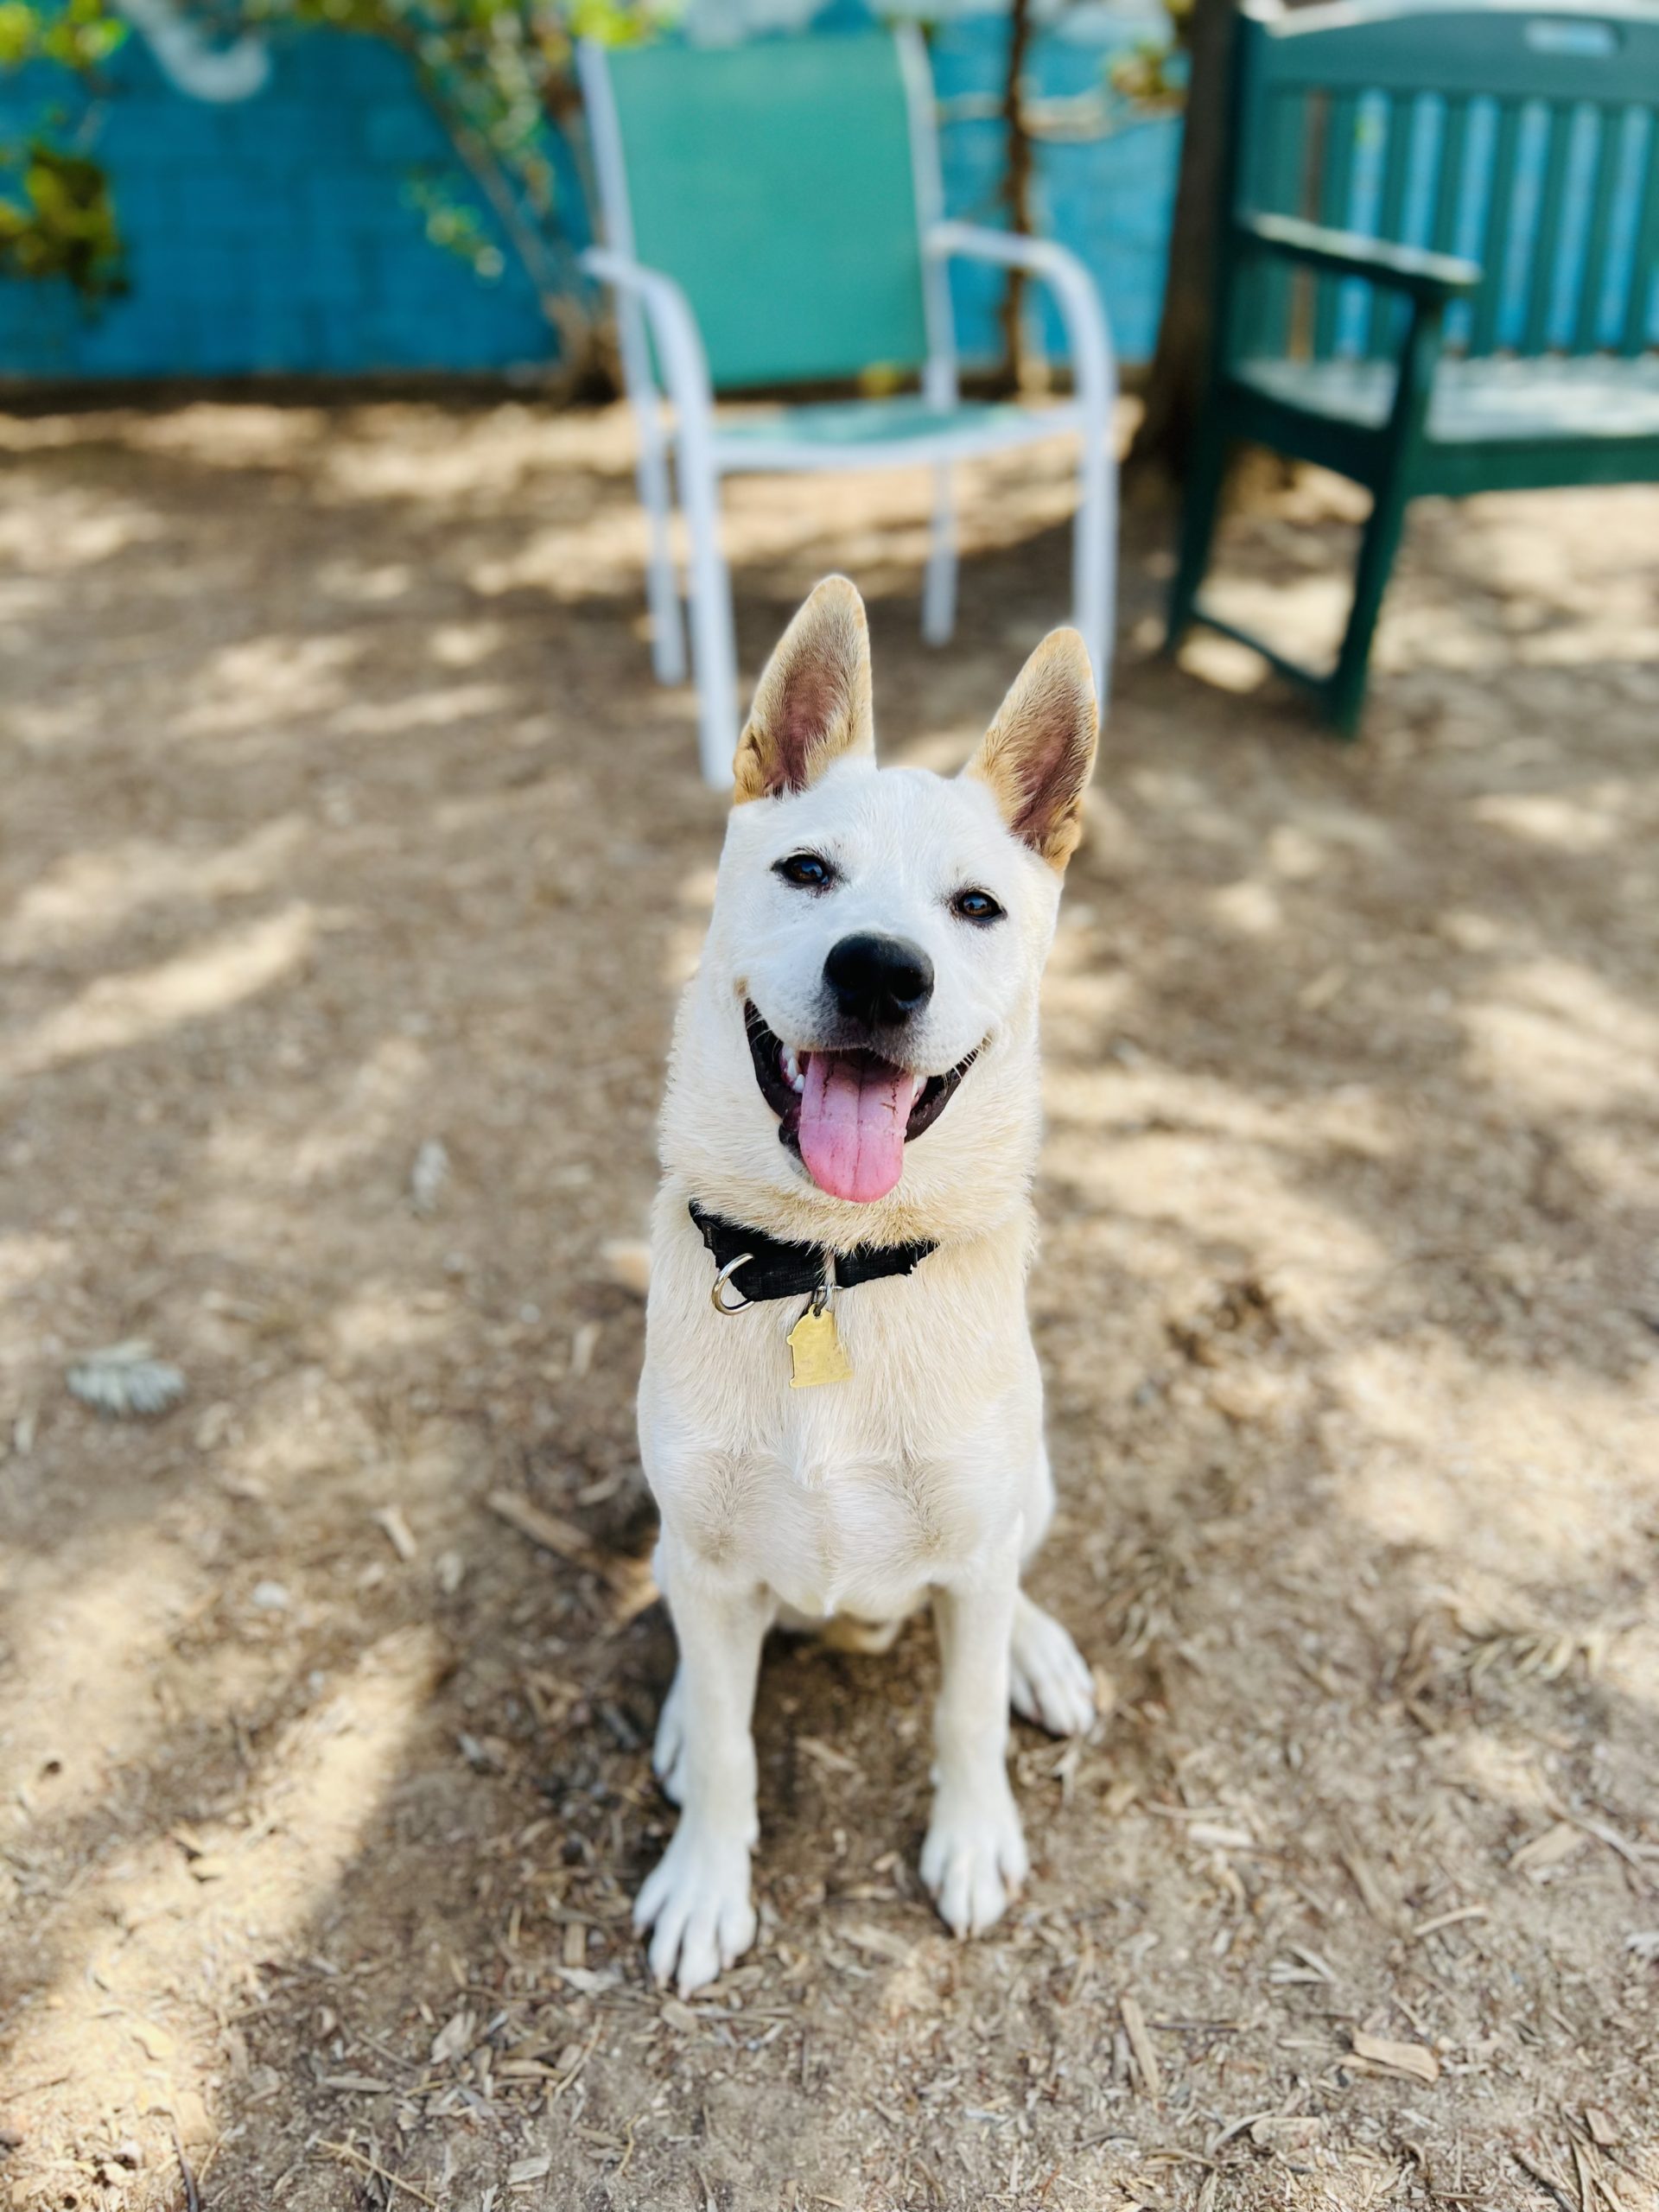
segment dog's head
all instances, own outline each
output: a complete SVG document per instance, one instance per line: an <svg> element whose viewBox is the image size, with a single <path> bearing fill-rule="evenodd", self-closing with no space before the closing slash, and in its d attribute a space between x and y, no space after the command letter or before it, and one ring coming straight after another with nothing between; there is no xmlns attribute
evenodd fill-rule
<svg viewBox="0 0 1659 2212"><path fill-rule="evenodd" d="M958 777L875 766L868 630L861 600L843 577L819 584L795 617L766 666L735 757L734 796L704 961L680 1032L665 1130L671 1162L704 1185L701 1194L760 1224L783 1201L800 1232L841 1243L928 1233L1024 1185L1035 1148L1035 1007L1065 864L1077 841L1098 719L1087 653L1075 631L1056 631L1033 653L974 758Z"/></svg>

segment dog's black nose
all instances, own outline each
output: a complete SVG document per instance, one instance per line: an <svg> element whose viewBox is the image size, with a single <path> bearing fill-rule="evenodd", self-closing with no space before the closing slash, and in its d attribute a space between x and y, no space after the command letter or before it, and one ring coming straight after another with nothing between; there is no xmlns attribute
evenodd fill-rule
<svg viewBox="0 0 1659 2212"><path fill-rule="evenodd" d="M824 976L842 1015L875 1026L896 1026L908 1020L925 1005L933 989L934 972L929 956L918 946L902 938L875 932L862 932L843 938L831 950L825 961Z"/></svg>

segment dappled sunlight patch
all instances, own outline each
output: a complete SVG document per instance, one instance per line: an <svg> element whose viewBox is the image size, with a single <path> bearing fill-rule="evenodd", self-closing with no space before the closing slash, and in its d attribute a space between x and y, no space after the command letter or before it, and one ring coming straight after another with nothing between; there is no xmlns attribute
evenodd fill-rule
<svg viewBox="0 0 1659 2212"><path fill-rule="evenodd" d="M237 1006L270 988L308 958L316 938L318 917L308 904L296 903L238 930L225 931L198 947L149 969L99 978L68 1005L0 1046L0 1081L14 1080L92 1055L125 1050Z"/></svg>
<svg viewBox="0 0 1659 2212"><path fill-rule="evenodd" d="M1050 1135L1044 1162L1046 1178L1066 1186L1073 1206L1080 1203L1179 1235L1198 1252L1227 1247L1249 1253L1257 1269L1269 1270L1302 1313L1312 1317L1385 1262L1385 1247L1344 1209L1312 1196L1283 1172L1262 1144L1217 1128L1139 1129L1120 1126L1106 1138L1086 1125L1075 1109L1079 1077L1064 1077L1057 1082L1061 1097L1071 1099L1072 1109Z"/></svg>
<svg viewBox="0 0 1659 2212"><path fill-rule="evenodd" d="M1546 957L1493 971L1482 1000L1465 1002L1462 1011L1471 1077L1543 1111L1604 1112L1623 1100L1652 1101L1659 1093L1659 1017L1584 963Z"/></svg>
<svg viewBox="0 0 1659 2212"><path fill-rule="evenodd" d="M73 1261L75 1247L67 1236L19 1230L0 1234L0 1300L35 1287Z"/></svg>
<svg viewBox="0 0 1659 2212"><path fill-rule="evenodd" d="M11 1855L33 1859L30 1840L37 1823L63 1823L124 1792L117 1775L143 1745L158 1720L154 1675L188 1611L203 1594L199 1571L187 1552L146 1529L90 1567L83 1554L71 1566L51 1558L13 1559L0 1598L0 1611L10 1662L0 1681L0 1761L11 1783L0 1814L0 1834Z"/></svg>
<svg viewBox="0 0 1659 2212"><path fill-rule="evenodd" d="M1161 766L1141 766L1132 769L1125 779L1128 791L1151 815L1166 818L1157 824L1184 839L1192 838L1217 846L1235 847L1253 842L1255 834L1251 824L1222 804L1217 790L1188 770Z"/></svg>
<svg viewBox="0 0 1659 2212"><path fill-rule="evenodd" d="M464 685L435 686L396 697L351 702L330 716L330 726L342 736L396 735L423 728L445 728L506 714L515 702L517 693L506 684L476 683Z"/></svg>
<svg viewBox="0 0 1659 2212"><path fill-rule="evenodd" d="M359 1857L448 1658L442 1639L429 1628L397 1630L370 1644L311 1707L284 1726L251 1776L243 1801L227 1818L210 1816L137 1841L119 1862L92 1870L50 1916L57 1969L52 1984L14 2012L14 2042L3 2062L19 2119L51 2108L57 2083L88 2074L97 2083L110 2135L139 2134L156 2169L174 2170L174 2130L197 2152L225 2126L215 2112L228 2072L239 2094L247 2086L246 2041L228 2034L228 2015L257 2007L264 1993L262 1978L317 1950L316 1917Z"/></svg>
<svg viewBox="0 0 1659 2212"><path fill-rule="evenodd" d="M414 1293L385 1283L369 1282L359 1287L334 1309L328 1319L328 1332L340 1354L348 1359L375 1359L391 1351L415 1351L444 1339L453 1328L449 1297L438 1290Z"/></svg>
<svg viewBox="0 0 1659 2212"><path fill-rule="evenodd" d="M1262 655L1238 640L1206 630L1194 629L1182 640L1175 658L1181 671L1221 690L1243 697L1260 690L1270 675L1269 664Z"/></svg>
<svg viewBox="0 0 1659 2212"><path fill-rule="evenodd" d="M66 950L113 931L150 906L252 896L269 889L292 863L309 827L301 815L289 813L263 823L233 845L200 848L135 837L107 847L79 849L55 862L24 890L0 931L0 961L17 963Z"/></svg>
<svg viewBox="0 0 1659 2212"><path fill-rule="evenodd" d="M505 625L492 620L442 622L431 630L425 643L429 656L442 667L457 670L474 667L499 653L507 645L509 634Z"/></svg>
<svg viewBox="0 0 1659 2212"><path fill-rule="evenodd" d="M335 1105L302 1135L296 1145L283 1143L292 1181L302 1186L324 1181L382 1154L401 1132L410 1156L420 1140L411 1107L430 1077L430 1053L417 1039L398 1033L380 1039L343 1083Z"/></svg>
<svg viewBox="0 0 1659 2212"><path fill-rule="evenodd" d="M327 449L339 432L334 411L315 407L268 405L256 402L214 400L186 404L158 413L118 414L111 418L111 428L135 451L184 462L192 468L233 470L289 468Z"/></svg>
<svg viewBox="0 0 1659 2212"><path fill-rule="evenodd" d="M1573 854L1592 854L1611 845L1629 826L1621 803L1623 793L1603 806L1556 795L1536 793L1491 793L1476 799L1471 809L1475 819L1506 831L1525 842Z"/></svg>
<svg viewBox="0 0 1659 2212"><path fill-rule="evenodd" d="M0 514L0 559L12 560L39 575L67 576L109 561L135 547L153 543L165 533L165 519L156 510L131 499L123 499L103 488L34 483L29 498L20 496L24 486L14 480Z"/></svg>
<svg viewBox="0 0 1659 2212"><path fill-rule="evenodd" d="M511 550L470 559L464 571L468 588L486 601L525 590L540 591L555 602L576 604L594 596L632 596L637 590L649 543L642 511L632 505L619 505L568 523L531 524L515 537Z"/></svg>
<svg viewBox="0 0 1659 2212"><path fill-rule="evenodd" d="M1285 918L1281 903L1270 887L1256 880L1245 879L1211 893L1206 903L1211 914L1223 928L1246 938L1265 938L1274 935L1282 927Z"/></svg>
<svg viewBox="0 0 1659 2212"><path fill-rule="evenodd" d="M1332 567L1317 542L1309 542L1300 550L1297 573L1251 576L1236 568L1218 573L1205 585L1205 601L1225 620L1258 633L1281 652L1322 667L1329 663L1341 638L1351 596L1351 585L1339 567ZM1250 670L1258 680L1267 664L1249 649L1213 633L1198 632L1186 641L1180 656L1183 666L1193 664L1192 657L1211 646L1230 646L1232 654L1245 657L1236 664L1229 656L1211 655L1211 664ZM1217 677L1230 690L1244 690L1254 683ZM1209 677L1211 666L1198 666L1196 671Z"/></svg>
<svg viewBox="0 0 1659 2212"><path fill-rule="evenodd" d="M222 736L257 729L273 721L314 715L342 706L350 697L349 672L368 647L366 638L348 634L294 636L276 633L228 644L209 657L188 688L175 722L180 735L189 737Z"/></svg>
<svg viewBox="0 0 1659 2212"><path fill-rule="evenodd" d="M1560 1370L1548 1375L1482 1360L1442 1335L1368 1344L1333 1356L1325 1370L1332 1406L1323 1424L1325 1451L1337 1473L1343 1509L1382 1542L1430 1548L1452 1588L1476 1589L1459 1578L1484 1574L1483 1602L1502 1589L1513 1599L1551 1584L1618 1573L1621 1561L1641 1554L1659 1498L1659 1465L1650 1450L1651 1414L1613 1383Z"/></svg>
<svg viewBox="0 0 1659 2212"><path fill-rule="evenodd" d="M406 562L365 563L349 558L342 558L324 564L316 573L316 588L327 597L353 605L388 606L407 596L416 586L416 571Z"/></svg>
<svg viewBox="0 0 1659 2212"><path fill-rule="evenodd" d="M593 502L599 471L620 479L632 505L633 448L632 423L626 406L562 413L510 402L467 414L411 406L365 407L337 424L318 465L318 484L322 495L341 501L393 501L432 506L448 513L469 509L499 513L500 502L534 486L562 506Z"/></svg>

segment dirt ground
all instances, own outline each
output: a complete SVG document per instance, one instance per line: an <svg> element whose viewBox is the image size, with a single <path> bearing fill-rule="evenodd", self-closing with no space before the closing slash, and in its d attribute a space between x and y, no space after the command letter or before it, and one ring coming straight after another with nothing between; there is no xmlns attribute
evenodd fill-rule
<svg viewBox="0 0 1659 2212"><path fill-rule="evenodd" d="M0 420L0 2205L264 2212L754 2208L1479 2208L1639 2212L1659 2191L1659 492L1556 494L1421 509L1385 620L1365 741L1339 748L1231 647L1154 658L1169 518L1128 517L1120 686L1046 992L1046 1253L1033 1288L1063 1515L1036 1580L1116 1693L1091 1740L1065 1748L1017 1728L1016 1771L1038 1871L1005 1926L960 1948L918 1892L931 1638L919 1624L883 1660L777 1644L760 1694L762 1940L749 1961L689 2006L650 1988L626 1909L671 1825L646 1752L672 1647L639 1575L652 1530L631 1429L641 1314L600 1254L642 1223L669 1007L706 913L721 810L695 779L692 702L649 680L626 420L498 404L221 405ZM972 474L960 643L935 656L915 636L924 482L740 485L730 531L747 670L817 574L847 568L872 602L879 717L890 757L955 764L1066 596L1065 454ZM1231 597L1292 639L1330 636L1352 530L1340 486L1261 480L1230 530ZM184 1372L184 1402L152 1421L102 1419L65 1386L78 1355L138 1336Z"/></svg>

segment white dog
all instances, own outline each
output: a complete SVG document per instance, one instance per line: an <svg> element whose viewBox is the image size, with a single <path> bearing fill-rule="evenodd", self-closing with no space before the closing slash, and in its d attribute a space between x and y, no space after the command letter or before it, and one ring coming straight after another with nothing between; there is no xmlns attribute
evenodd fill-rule
<svg viewBox="0 0 1659 2212"><path fill-rule="evenodd" d="M1035 1230L1030 1189L1039 1140L1039 988L1096 747L1096 713L1087 652L1075 631L1056 631L1033 654L970 765L957 779L874 766L868 634L856 589L833 576L799 610L766 669L735 760L735 795L703 958L680 1004L664 1109L639 1413L642 1460L663 1518L657 1573L677 1633L680 1664L659 1724L655 1766L683 1818L635 1907L656 1976L689 1992L713 1979L753 1941L749 1857L758 1838L752 1709L761 1645L770 1626L842 1625L876 1646L925 1600L935 1609L942 1655L932 1813L920 1868L947 1923L963 1936L993 1924L1027 1873L1027 1852L1006 1770L1008 1705L1058 1734L1084 1730L1092 1718L1091 1676L1065 1630L1022 1593L1019 1580L1052 1510L1039 1372L1023 1302Z"/></svg>

